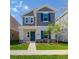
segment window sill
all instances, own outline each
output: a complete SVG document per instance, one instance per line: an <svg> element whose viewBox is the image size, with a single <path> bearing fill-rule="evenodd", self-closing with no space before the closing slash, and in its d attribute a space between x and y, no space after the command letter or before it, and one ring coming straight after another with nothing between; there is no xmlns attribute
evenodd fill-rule
<svg viewBox="0 0 79 59"><path fill-rule="evenodd" d="M42 21L45 22L50 22L48 21Z"/></svg>

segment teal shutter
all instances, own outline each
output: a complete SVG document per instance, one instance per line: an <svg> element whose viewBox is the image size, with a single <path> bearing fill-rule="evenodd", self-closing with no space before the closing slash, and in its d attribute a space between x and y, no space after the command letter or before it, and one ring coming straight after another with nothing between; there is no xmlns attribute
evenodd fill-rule
<svg viewBox="0 0 79 59"><path fill-rule="evenodd" d="M41 21L43 21L43 13L41 13Z"/></svg>
<svg viewBox="0 0 79 59"><path fill-rule="evenodd" d="M51 39L51 32L49 32L49 39Z"/></svg>
<svg viewBox="0 0 79 59"><path fill-rule="evenodd" d="M50 22L51 20L51 14L49 12L48 16L50 16L48 18Z"/></svg>
<svg viewBox="0 0 79 59"><path fill-rule="evenodd" d="M41 31L41 39L43 39L43 31Z"/></svg>

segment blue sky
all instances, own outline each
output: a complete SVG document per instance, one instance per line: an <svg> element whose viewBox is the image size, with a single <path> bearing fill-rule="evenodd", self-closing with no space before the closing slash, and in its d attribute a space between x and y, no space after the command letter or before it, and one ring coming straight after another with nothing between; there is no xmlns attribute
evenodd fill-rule
<svg viewBox="0 0 79 59"><path fill-rule="evenodd" d="M47 5L56 9L56 18L61 15L63 11L67 9L68 1L69 0L10 0L10 14L14 17L15 17L16 20L21 24L22 24L22 16L21 18L22 14L23 14L27 12L32 10L32 9L41 7L43 5Z"/></svg>

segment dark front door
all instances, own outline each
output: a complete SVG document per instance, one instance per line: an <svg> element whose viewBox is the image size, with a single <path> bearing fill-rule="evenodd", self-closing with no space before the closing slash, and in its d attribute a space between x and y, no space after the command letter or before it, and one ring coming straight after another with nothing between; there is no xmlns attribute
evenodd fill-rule
<svg viewBox="0 0 79 59"><path fill-rule="evenodd" d="M35 32L30 32L30 39L31 41L35 41Z"/></svg>

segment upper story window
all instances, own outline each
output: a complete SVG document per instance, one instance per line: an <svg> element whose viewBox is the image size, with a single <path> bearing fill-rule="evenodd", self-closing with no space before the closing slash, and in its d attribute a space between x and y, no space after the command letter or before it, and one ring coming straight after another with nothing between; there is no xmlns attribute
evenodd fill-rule
<svg viewBox="0 0 79 59"><path fill-rule="evenodd" d="M34 19L32 17L31 19L31 23L34 23Z"/></svg>
<svg viewBox="0 0 79 59"><path fill-rule="evenodd" d="M49 22L50 20L50 13L46 12L42 12L44 13L41 13L41 21L45 22Z"/></svg>
<svg viewBox="0 0 79 59"><path fill-rule="evenodd" d="M34 24L34 17L32 17L28 16L30 17L25 17L25 22L24 20L25 24Z"/></svg>
<svg viewBox="0 0 79 59"><path fill-rule="evenodd" d="M28 23L28 19L27 17L25 22Z"/></svg>
<svg viewBox="0 0 79 59"><path fill-rule="evenodd" d="M47 13L43 13L43 20L44 22L48 22L49 20L49 14Z"/></svg>

